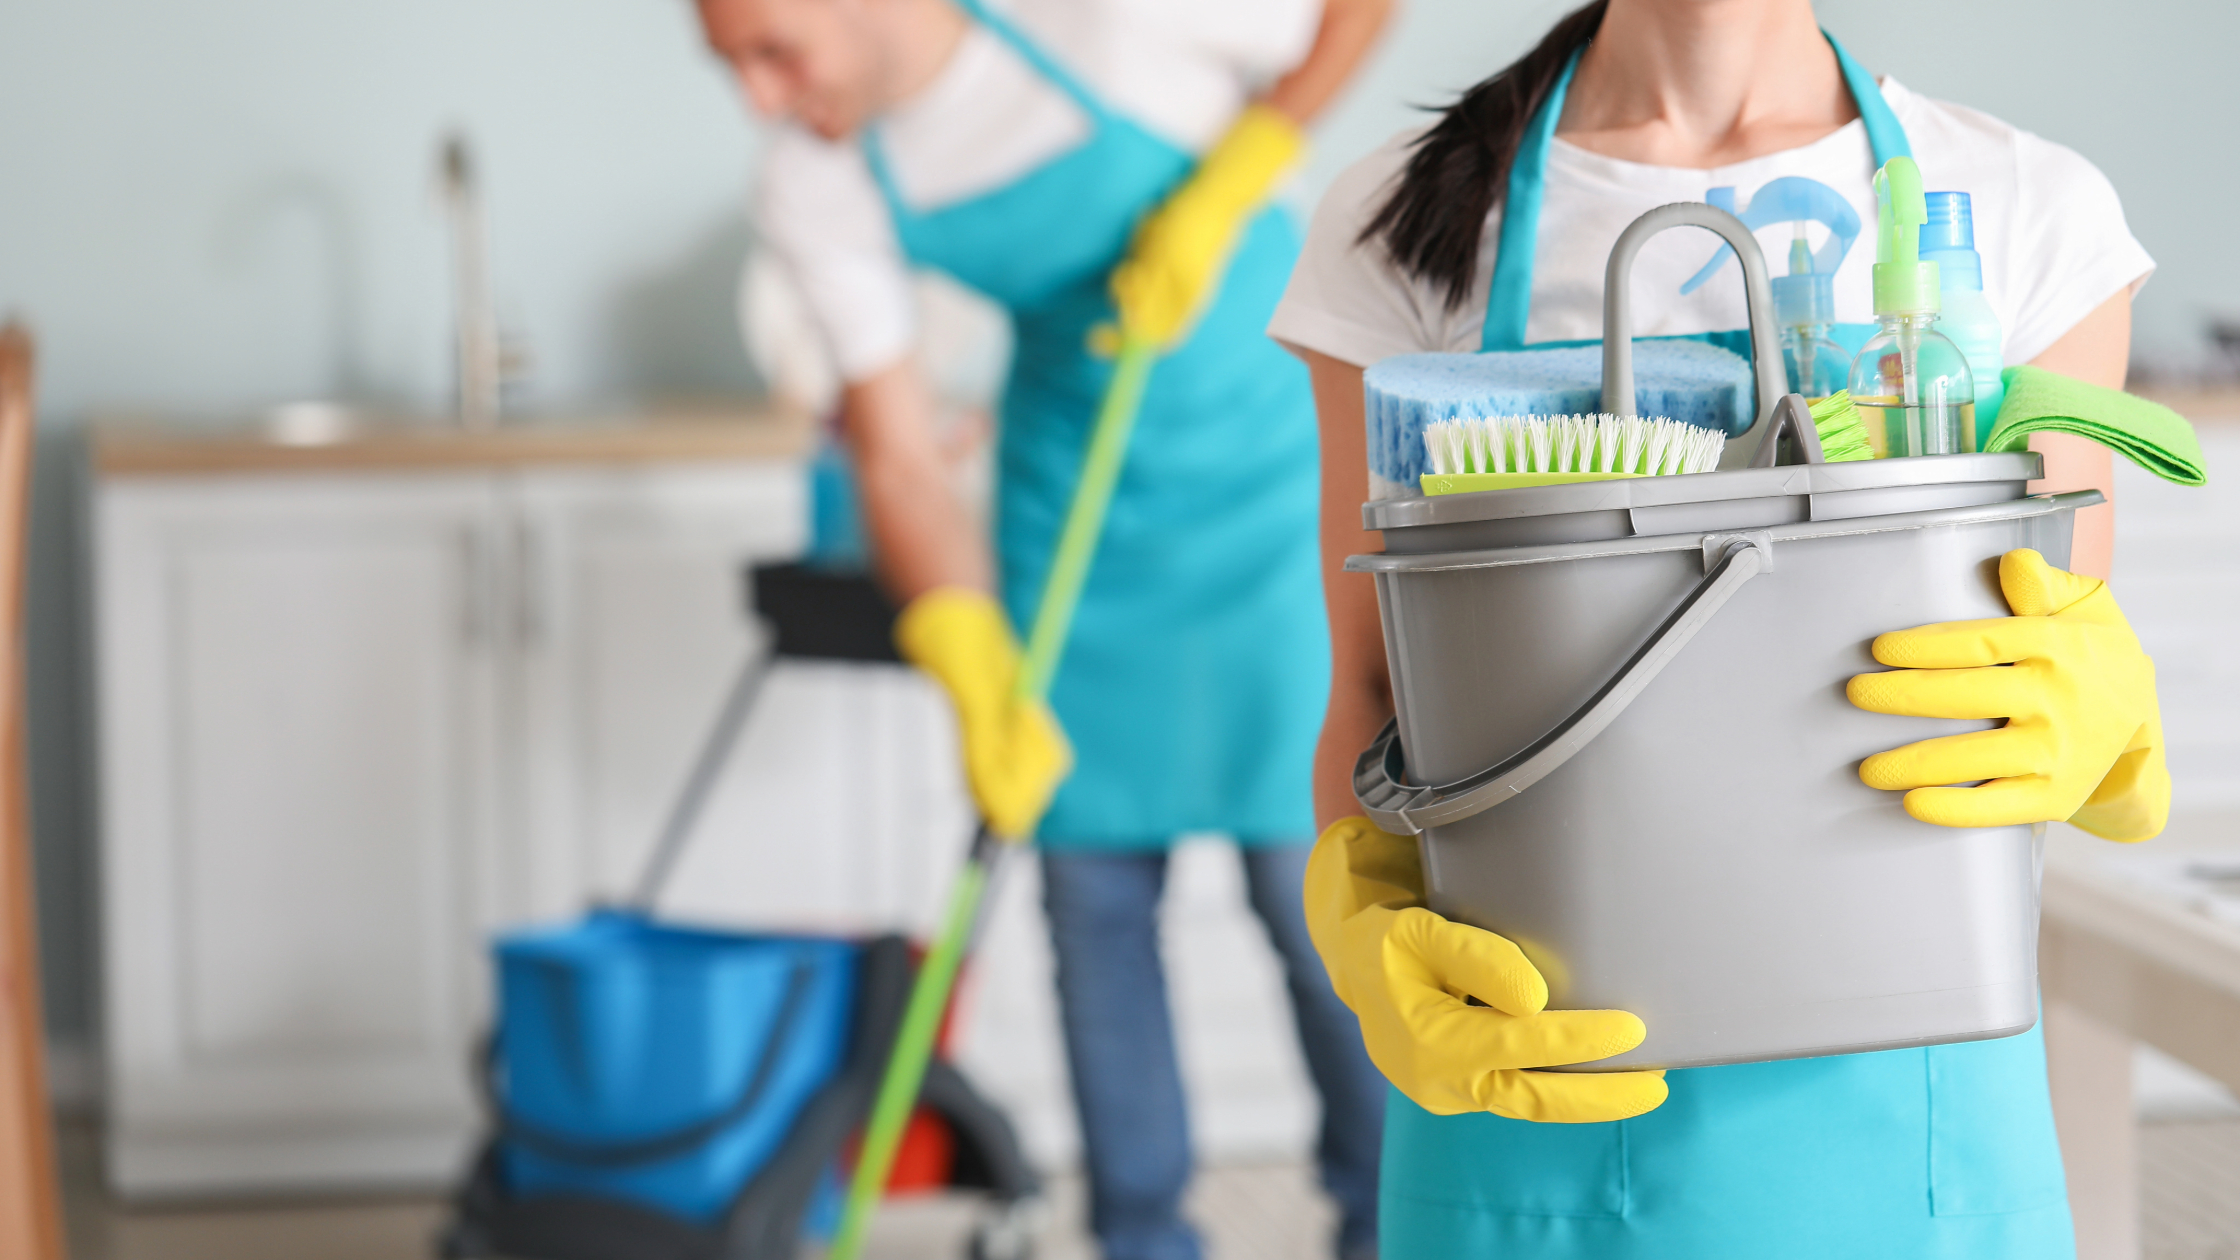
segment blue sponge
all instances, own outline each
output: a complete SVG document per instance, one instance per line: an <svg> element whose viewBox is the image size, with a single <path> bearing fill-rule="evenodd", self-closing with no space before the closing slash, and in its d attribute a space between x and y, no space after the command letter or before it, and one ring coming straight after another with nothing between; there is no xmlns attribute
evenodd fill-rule
<svg viewBox="0 0 2240 1260"><path fill-rule="evenodd" d="M1424 425L1433 421L1494 416L1591 414L1601 411L1602 352L1599 344L1572 348L1464 354L1416 354L1384 359L1365 372L1367 452L1372 474L1399 493L1414 494L1419 477L1430 470L1423 441ZM1633 346L1637 412L1644 416L1667 417L1734 435L1746 431L1755 417L1754 381L1748 361L1726 350L1693 340L1643 340Z"/></svg>

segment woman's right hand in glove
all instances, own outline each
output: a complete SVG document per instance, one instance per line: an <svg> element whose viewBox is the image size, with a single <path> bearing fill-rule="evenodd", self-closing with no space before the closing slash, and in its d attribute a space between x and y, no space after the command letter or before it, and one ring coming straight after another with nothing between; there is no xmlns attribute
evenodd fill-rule
<svg viewBox="0 0 2240 1260"><path fill-rule="evenodd" d="M1596 1060L1634 1049L1646 1036L1642 1021L1626 1011L1544 1010L1549 994L1543 976L1515 945L1499 935L1445 919L1423 907L1420 864L1415 841L1386 833L1362 817L1348 817L1331 825L1318 840L1305 877L1306 920L1338 995L1358 1016L1369 1056L1384 1075L1416 1104L1441 1116L1483 1111L1518 1120L1563 1123L1612 1121L1637 1116L1658 1107L1668 1095L1663 1072L1557 1073L1533 1070Z"/></svg>

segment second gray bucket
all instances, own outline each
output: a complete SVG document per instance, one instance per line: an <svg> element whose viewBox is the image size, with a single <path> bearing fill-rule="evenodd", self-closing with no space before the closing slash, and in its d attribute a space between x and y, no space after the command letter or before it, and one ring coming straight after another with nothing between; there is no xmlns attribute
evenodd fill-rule
<svg viewBox="0 0 2240 1260"><path fill-rule="evenodd" d="M1874 715L1847 702L1848 677L1880 668L1869 651L1876 634L1927 623L2008 615L1996 574L2001 555L2024 546L2065 567L2075 509L2101 501L2097 491L2030 497L2025 485L2042 471L2036 454L1966 455L1821 464L1816 441L1796 441L1809 463L1771 467L1773 399L1761 399L1754 466L1715 472L1370 502L1363 516L1387 549L1346 563L1375 577L1397 717L1356 765L1355 792L1375 823L1419 838L1431 909L1513 939L1548 978L1552 1007L1629 1009L1646 1023L1639 1048L1579 1070L1682 1067L1857 1052L2015 1035L2037 1021L2036 945L2042 827L1957 830L1921 823L1857 777L1864 757L1923 738L1993 725ZM1615 396L1606 358L1605 408Z"/></svg>

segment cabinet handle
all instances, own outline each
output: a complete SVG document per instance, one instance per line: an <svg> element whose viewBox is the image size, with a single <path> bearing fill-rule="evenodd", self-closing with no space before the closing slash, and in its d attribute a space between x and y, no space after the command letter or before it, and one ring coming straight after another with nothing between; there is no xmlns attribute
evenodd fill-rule
<svg viewBox="0 0 2240 1260"><path fill-rule="evenodd" d="M461 582L460 617L460 636L468 650L479 650L488 645L490 626L490 593L492 570L489 541L482 527L470 526L462 530L460 540Z"/></svg>
<svg viewBox="0 0 2240 1260"><path fill-rule="evenodd" d="M525 520L517 520L514 525L513 635L516 645L525 651L541 648L546 634L545 597L545 575L543 571L541 536L535 525Z"/></svg>

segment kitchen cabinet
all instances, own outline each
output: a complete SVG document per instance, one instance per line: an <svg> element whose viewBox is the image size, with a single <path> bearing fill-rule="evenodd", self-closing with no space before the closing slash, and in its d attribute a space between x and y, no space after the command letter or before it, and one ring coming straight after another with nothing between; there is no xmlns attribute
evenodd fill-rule
<svg viewBox="0 0 2240 1260"><path fill-rule="evenodd" d="M111 1184L128 1195L436 1183L457 1169L477 1122L464 1063L487 1010L485 939L496 928L565 915L612 891L643 845L645 807L668 792L734 668L756 645L741 606L740 565L797 550L804 503L796 463L763 458L607 465L577 463L97 476L93 489L102 792L106 1079Z"/></svg>

